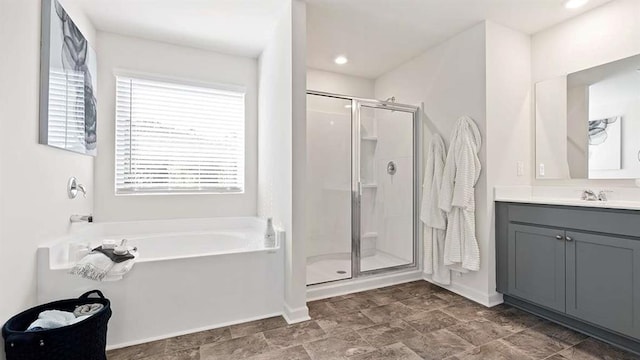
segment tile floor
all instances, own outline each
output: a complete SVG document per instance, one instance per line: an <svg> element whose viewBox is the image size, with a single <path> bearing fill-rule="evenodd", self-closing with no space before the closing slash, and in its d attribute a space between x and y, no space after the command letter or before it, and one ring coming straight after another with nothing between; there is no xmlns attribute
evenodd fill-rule
<svg viewBox="0 0 640 360"><path fill-rule="evenodd" d="M423 281L418 281L309 303L311 321L288 326L281 317L272 318L115 350L108 353L108 360L211 360L215 359L288 360L379 360L383 359L414 360L424 359L473 360L477 359L524 360L538 359L559 360L628 360L640 357L617 349L596 340L505 305L489 309Z"/></svg>

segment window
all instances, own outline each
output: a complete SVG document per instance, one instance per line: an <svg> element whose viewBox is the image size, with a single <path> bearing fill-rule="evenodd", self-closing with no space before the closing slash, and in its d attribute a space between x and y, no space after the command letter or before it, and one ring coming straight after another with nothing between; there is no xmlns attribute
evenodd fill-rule
<svg viewBox="0 0 640 360"><path fill-rule="evenodd" d="M244 93L209 87L195 86L129 77L117 76L116 95L116 165L115 186L116 194L218 193L240 193L244 191Z"/></svg>

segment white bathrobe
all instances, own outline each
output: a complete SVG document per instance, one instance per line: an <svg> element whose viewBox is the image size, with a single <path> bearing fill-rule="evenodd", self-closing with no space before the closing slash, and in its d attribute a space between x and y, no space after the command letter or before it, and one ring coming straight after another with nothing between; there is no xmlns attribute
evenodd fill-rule
<svg viewBox="0 0 640 360"><path fill-rule="evenodd" d="M450 270L444 266L444 247L446 224L446 213L439 208L439 197L440 189L442 184L446 152L444 142L441 135L435 134L428 146L428 152L426 162L423 189L423 195L421 207L420 218L424 225L424 272L431 275L434 282L447 285L451 283Z"/></svg>
<svg viewBox="0 0 640 360"><path fill-rule="evenodd" d="M475 232L475 185L480 177L481 165L478 156L482 142L479 130L474 121L467 116L462 116L457 122L450 141L450 146L445 165L442 187L440 192L439 207L447 213L447 225L444 250L444 263L452 270L461 272L476 271L480 270L480 254Z"/></svg>

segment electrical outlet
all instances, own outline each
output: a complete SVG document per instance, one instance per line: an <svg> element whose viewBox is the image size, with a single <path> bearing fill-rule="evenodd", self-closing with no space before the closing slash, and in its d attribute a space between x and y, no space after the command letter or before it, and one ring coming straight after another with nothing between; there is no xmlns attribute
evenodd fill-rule
<svg viewBox="0 0 640 360"><path fill-rule="evenodd" d="M539 163L539 175L541 176L545 176L545 166L542 162L540 165Z"/></svg>
<svg viewBox="0 0 640 360"><path fill-rule="evenodd" d="M522 161L518 161L517 164L517 176L520 177L524 176L524 162Z"/></svg>

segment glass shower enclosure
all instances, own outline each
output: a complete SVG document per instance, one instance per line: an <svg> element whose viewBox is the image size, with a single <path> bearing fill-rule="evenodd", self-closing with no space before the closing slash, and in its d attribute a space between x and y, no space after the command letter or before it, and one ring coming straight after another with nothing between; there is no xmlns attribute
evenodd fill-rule
<svg viewBox="0 0 640 360"><path fill-rule="evenodd" d="M307 286L417 267L419 156L419 124L417 107L390 102L357 98L321 92L309 91L307 95L307 161L308 195L307 222L309 229L307 241Z"/></svg>

